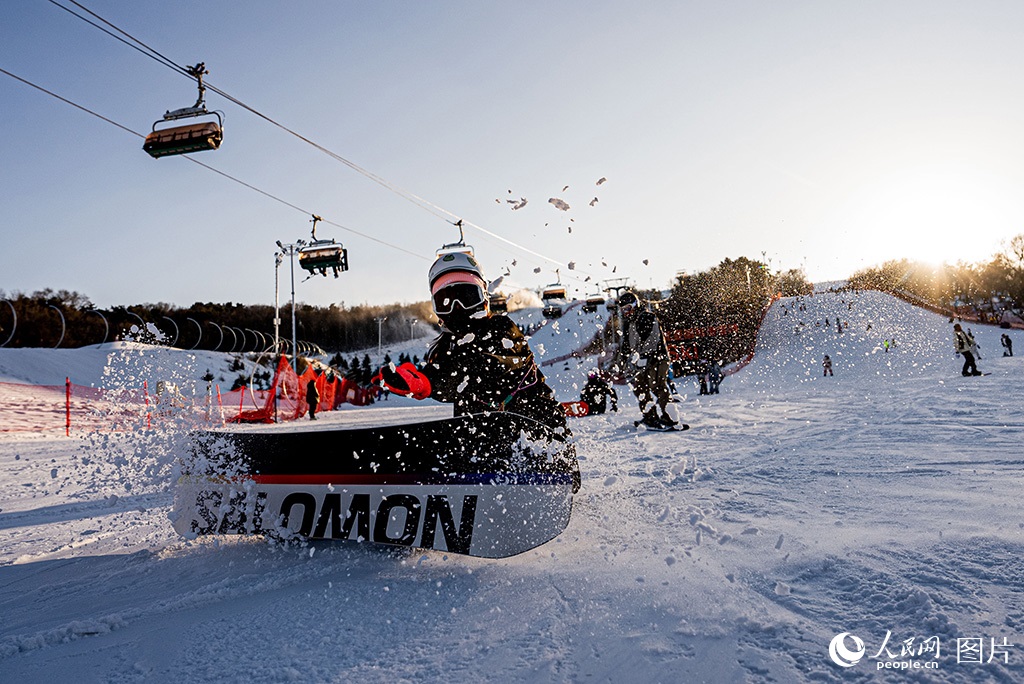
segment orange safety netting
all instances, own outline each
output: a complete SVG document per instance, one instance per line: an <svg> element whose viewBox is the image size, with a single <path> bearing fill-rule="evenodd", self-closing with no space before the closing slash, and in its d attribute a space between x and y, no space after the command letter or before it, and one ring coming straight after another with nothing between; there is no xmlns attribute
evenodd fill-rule
<svg viewBox="0 0 1024 684"><path fill-rule="evenodd" d="M374 391L346 378L338 378L332 370L320 371L311 366L298 376L286 358L282 356L270 390L262 390L246 387L222 393L217 385L210 385L203 396L183 396L173 384L159 383L155 395L144 381L142 388L105 389L74 384L68 379L64 385L47 386L0 382L0 432L41 432L62 430L68 435L72 429L89 431L146 429L173 421L196 425L222 424L229 422L270 422L295 420L307 414L306 391L309 382L314 382L320 396L317 412L334 410L344 402L363 407L373 402Z"/></svg>
<svg viewBox="0 0 1024 684"><path fill-rule="evenodd" d="M299 376L285 357L281 356L271 388L267 393L263 406L248 411L240 410L237 416L229 418L227 422L262 422L269 423L277 421L295 420L308 413L309 407L305 397L309 382L314 382L320 397L316 412L333 410L343 403L364 406L372 403L372 394L370 390L359 385L346 378L339 378L331 371L319 372L311 365Z"/></svg>

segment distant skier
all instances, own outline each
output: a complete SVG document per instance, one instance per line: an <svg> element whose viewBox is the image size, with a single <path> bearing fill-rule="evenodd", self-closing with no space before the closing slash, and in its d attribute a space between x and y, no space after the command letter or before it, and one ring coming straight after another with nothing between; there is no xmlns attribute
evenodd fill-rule
<svg viewBox="0 0 1024 684"><path fill-rule="evenodd" d="M823 365L823 377L834 376L833 369L833 363L829 355L826 354L824 357L822 365Z"/></svg>
<svg viewBox="0 0 1024 684"><path fill-rule="evenodd" d="M315 414L319 404L320 396L314 378L307 383L306 390L306 401L308 406L309 418L311 420L316 420Z"/></svg>
<svg viewBox="0 0 1024 684"><path fill-rule="evenodd" d="M957 355L962 355L965 359L962 370L962 376L979 376L983 374L977 369L975 355L977 352L977 344L972 334L968 331L964 331L960 323L954 324L954 344Z"/></svg>
<svg viewBox="0 0 1024 684"><path fill-rule="evenodd" d="M665 409L671 398L668 381L670 359L665 339L655 314L642 307L639 297L633 291L627 291L619 297L618 303L622 318L622 340L616 359L616 365L626 373L643 415L641 422L650 429L659 430L675 429L679 423L666 414Z"/></svg>
<svg viewBox="0 0 1024 684"><path fill-rule="evenodd" d="M719 394L719 387L724 376L721 366L718 360L711 360L708 372L708 394Z"/></svg>
<svg viewBox="0 0 1024 684"><path fill-rule="evenodd" d="M1004 349L1004 356L1013 357L1012 340L1007 333L1001 334L1001 343Z"/></svg>
<svg viewBox="0 0 1024 684"><path fill-rule="evenodd" d="M615 412L618 410L617 403L618 399L617 394L613 387L602 377L598 371L593 371L588 374L588 380L581 390L580 399L588 405L588 414L604 414L607 409L607 398L611 399L611 411Z"/></svg>
<svg viewBox="0 0 1024 684"><path fill-rule="evenodd" d="M421 368L417 369L412 363L390 364L381 368L378 378L391 392L420 399L430 397L442 402L453 403L455 416L491 411L508 411L531 418L550 428L560 440L570 436L562 406L554 397L521 330L511 319L502 314L489 314L486 280L476 260L467 254L458 252L441 255L430 268L429 279L433 309L441 322L442 332L431 345Z"/></svg>

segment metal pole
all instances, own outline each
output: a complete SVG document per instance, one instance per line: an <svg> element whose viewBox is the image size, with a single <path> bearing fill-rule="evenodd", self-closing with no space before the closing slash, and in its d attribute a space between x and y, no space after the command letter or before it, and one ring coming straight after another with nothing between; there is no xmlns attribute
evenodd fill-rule
<svg viewBox="0 0 1024 684"><path fill-rule="evenodd" d="M279 294L279 268L283 259L283 255L279 252L275 254L275 308L274 329L274 353L276 355L280 347L279 337L280 319Z"/></svg>
<svg viewBox="0 0 1024 684"><path fill-rule="evenodd" d="M378 327L378 356L380 356L382 351L382 324L386 319L388 317L377 317Z"/></svg>
<svg viewBox="0 0 1024 684"><path fill-rule="evenodd" d="M292 333L293 355L293 363L294 369L298 374L297 327L295 305L295 290L294 267L294 260L295 246L290 244L289 248L291 279L291 313Z"/></svg>

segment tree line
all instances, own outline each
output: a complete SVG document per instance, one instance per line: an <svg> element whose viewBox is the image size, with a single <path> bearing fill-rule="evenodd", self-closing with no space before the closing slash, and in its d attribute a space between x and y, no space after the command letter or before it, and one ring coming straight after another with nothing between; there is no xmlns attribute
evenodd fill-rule
<svg viewBox="0 0 1024 684"><path fill-rule="evenodd" d="M793 269L774 273L766 263L744 257L733 259L727 258L711 269L693 274L679 274L667 298L655 304L663 328L669 338L680 338L672 344L685 356L682 372L694 369L702 359L729 362L741 359L753 349L757 332L764 310L775 296L796 296L812 293L813 287L801 270ZM652 300L660 298L656 292L647 292L643 295Z"/></svg>
<svg viewBox="0 0 1024 684"><path fill-rule="evenodd" d="M9 339L8 347L77 347L121 339L136 339L180 347L226 351L263 351L273 342L274 306L198 302L186 308L163 303L120 306L98 311L86 295L71 291L47 289L30 294L0 294L0 344ZM765 263L745 257L727 258L707 271L678 275L667 296L656 290L638 292L653 304L668 334L694 333L682 344L704 358L730 362L744 357L753 347L762 313L773 297L805 295L814 290L801 269L775 272ZM849 277L849 288L878 289L948 312L969 307L979 311L1009 308L1019 312L1024 300L1024 234L1010 240L1005 250L984 263L929 266L904 259L861 270ZM344 302L324 307L298 303L296 313L300 353L304 342L336 354L402 341L421 334L416 328L437 324L428 301L408 304L345 306ZM283 350L290 349L291 327L290 303L281 308L280 337L286 341ZM710 330L729 330L728 334L705 334Z"/></svg>
<svg viewBox="0 0 1024 684"><path fill-rule="evenodd" d="M269 305L246 305L234 303L195 303L186 308L164 303L144 304L97 309L86 295L74 291L46 289L29 294L0 292L0 344L9 339L7 347L52 347L73 348L120 340L130 340L171 345L181 348L240 352L266 350L273 347L275 308ZM296 329L300 352L313 345L334 352L369 348L379 343L390 344L423 334L422 326L432 327L433 315L428 301L406 304L345 306L343 302L324 307L300 303L296 305ZM291 303L281 306L279 333L282 349L291 349Z"/></svg>
<svg viewBox="0 0 1024 684"><path fill-rule="evenodd" d="M1011 238L1004 249L986 261L974 264L961 262L936 266L905 259L887 261L881 265L858 270L849 280L849 287L859 289L878 289L952 315L973 314L983 319L996 318L1005 310L1019 315L1024 304L1024 234Z"/></svg>

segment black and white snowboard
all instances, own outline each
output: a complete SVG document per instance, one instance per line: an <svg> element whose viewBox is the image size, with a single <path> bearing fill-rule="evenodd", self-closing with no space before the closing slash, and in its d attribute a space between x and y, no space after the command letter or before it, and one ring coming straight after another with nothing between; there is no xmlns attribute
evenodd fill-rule
<svg viewBox="0 0 1024 684"><path fill-rule="evenodd" d="M174 529L183 536L260 533L291 537L353 540L438 550L496 559L522 553L552 539L563 531L569 520L574 492L579 488L579 472L573 445L557 438L543 425L513 413L497 412L410 424L357 429L283 429L279 426L243 431L209 431L196 434L191 452L183 460L183 472L175 492Z"/></svg>

